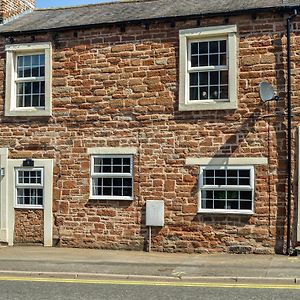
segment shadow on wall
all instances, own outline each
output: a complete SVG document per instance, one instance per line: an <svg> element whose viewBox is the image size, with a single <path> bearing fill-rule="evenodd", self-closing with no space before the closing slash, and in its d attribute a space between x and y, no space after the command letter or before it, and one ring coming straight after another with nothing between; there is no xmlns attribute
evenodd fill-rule
<svg viewBox="0 0 300 300"><path fill-rule="evenodd" d="M285 226L287 220L286 216L287 208L287 199L286 195L287 181L287 166L286 162L287 154L287 145L286 141L287 137L286 127L284 118L286 98L286 81L283 68L284 64L284 51L282 43L282 38L280 35L274 42L275 53L277 53L276 66L276 80L275 85L280 99L276 103L274 115L277 115L276 123L273 125L275 132L277 166L270 166L269 173L270 171L269 180L272 180L271 174L274 172L277 176L277 181L275 185L275 190L272 190L272 181L270 182L270 195L269 199L277 204L276 207L276 236L275 253L281 254L285 252L286 248L286 244L285 240L286 232ZM272 133L269 132L269 158L271 155L270 151L272 146L271 144L273 139Z"/></svg>

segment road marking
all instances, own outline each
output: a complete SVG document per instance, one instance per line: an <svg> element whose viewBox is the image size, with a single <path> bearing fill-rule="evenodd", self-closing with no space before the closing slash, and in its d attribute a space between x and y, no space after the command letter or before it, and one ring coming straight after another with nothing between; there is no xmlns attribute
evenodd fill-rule
<svg viewBox="0 0 300 300"><path fill-rule="evenodd" d="M126 285L149 286L163 286L184 287L225 288L255 289L289 289L300 290L300 285L282 284L254 284L228 283L224 283L184 282L151 281L115 280L82 279L55 278L19 277L0 277L0 281L13 281L36 282L59 283L82 284L88 284L111 285Z"/></svg>

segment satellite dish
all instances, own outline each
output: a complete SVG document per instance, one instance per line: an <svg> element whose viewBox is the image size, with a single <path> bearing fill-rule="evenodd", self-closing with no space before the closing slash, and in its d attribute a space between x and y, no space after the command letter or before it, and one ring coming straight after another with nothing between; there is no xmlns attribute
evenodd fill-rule
<svg viewBox="0 0 300 300"><path fill-rule="evenodd" d="M260 97L263 102L265 102L275 99L273 100L278 100L279 98L276 94L273 87L270 83L266 82L261 82L259 85L259 91Z"/></svg>

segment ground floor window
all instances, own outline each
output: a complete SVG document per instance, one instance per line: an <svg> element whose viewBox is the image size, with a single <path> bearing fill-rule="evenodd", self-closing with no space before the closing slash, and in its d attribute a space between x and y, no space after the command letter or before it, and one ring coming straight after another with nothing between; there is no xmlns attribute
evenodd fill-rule
<svg viewBox="0 0 300 300"><path fill-rule="evenodd" d="M253 213L254 209L253 201L254 197L254 168L251 166L219 166L208 166L204 167L200 167L199 188L199 212L210 212Z"/></svg>
<svg viewBox="0 0 300 300"><path fill-rule="evenodd" d="M43 168L15 168L16 180L16 207L21 208L42 208L43 206L44 187L43 172Z"/></svg>
<svg viewBox="0 0 300 300"><path fill-rule="evenodd" d="M131 200L133 199L133 155L91 155L91 199L108 199Z"/></svg>

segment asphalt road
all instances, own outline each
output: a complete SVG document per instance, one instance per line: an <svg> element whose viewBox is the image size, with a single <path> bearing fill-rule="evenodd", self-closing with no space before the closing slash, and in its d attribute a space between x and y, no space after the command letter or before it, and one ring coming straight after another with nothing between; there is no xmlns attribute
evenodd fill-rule
<svg viewBox="0 0 300 300"><path fill-rule="evenodd" d="M0 278L0 299L13 300L28 299L32 300L39 299L47 299L64 300L73 299L96 300L94 299L109 300L149 300L171 300L178 299L182 300L189 299L207 299L211 300L234 299L250 299L261 300L265 299L280 300L285 299L294 300L300 300L300 286L294 285L287 286L257 285L241 285L206 283L194 283L186 284L191 286L186 286L181 282L177 283L143 282L109 281L101 280L82 280L46 279L41 282L41 279L23 278Z"/></svg>

